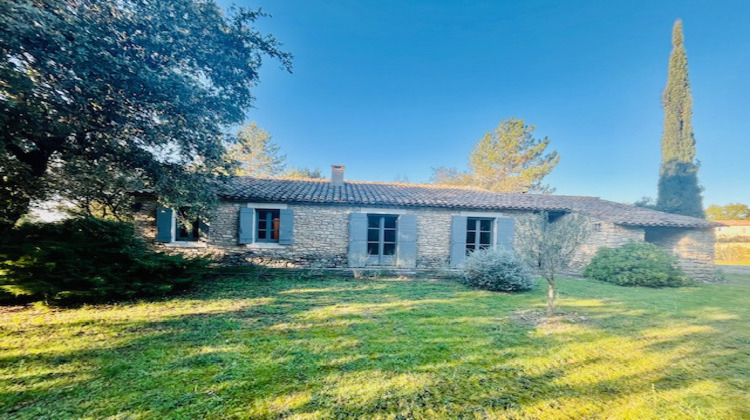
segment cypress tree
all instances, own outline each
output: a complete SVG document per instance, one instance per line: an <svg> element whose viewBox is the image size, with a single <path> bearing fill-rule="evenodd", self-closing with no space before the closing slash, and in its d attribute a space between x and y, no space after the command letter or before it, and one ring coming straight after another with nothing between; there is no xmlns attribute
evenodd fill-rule
<svg viewBox="0 0 750 420"><path fill-rule="evenodd" d="M667 84L663 94L662 102L665 114L662 141L662 159L658 189L657 208L663 211L697 217L705 217L702 204L702 189L699 185L697 174L699 165L695 159L695 141L692 125L692 100L688 76L687 62L682 29L682 23L679 19L674 23L672 39L673 48L670 57Z"/></svg>

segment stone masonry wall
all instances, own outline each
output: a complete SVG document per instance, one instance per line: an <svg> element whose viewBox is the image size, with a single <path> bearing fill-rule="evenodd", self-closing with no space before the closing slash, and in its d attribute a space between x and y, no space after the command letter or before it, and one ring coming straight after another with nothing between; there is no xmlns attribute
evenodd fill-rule
<svg viewBox="0 0 750 420"><path fill-rule="evenodd" d="M615 224L611 222L590 218L586 218L590 233L587 242L583 244L573 256L570 269L573 274L581 274L585 267L595 255L598 249L603 247L612 248L617 248L629 242L644 242L644 229L640 227L629 227Z"/></svg>
<svg viewBox="0 0 750 420"><path fill-rule="evenodd" d="M362 212L364 208L357 206L313 205L288 205L294 212L294 240L292 245L267 244L265 248L238 243L239 211L246 203L223 202L211 217L209 234L198 244L173 243L163 244L154 242L156 233L155 220L156 203L152 201L142 202L142 208L136 215L135 222L137 234L157 249L170 253L209 257L228 265L254 264L272 267L287 267L328 268L348 266L347 256L349 235L349 213ZM649 228L650 235L641 227L628 227L601 220L588 218L592 233L588 240L575 255L571 269L572 273L579 274L600 247L618 247L630 241L643 241L647 239L672 252L679 257L681 266L694 278L705 281L714 280L713 257L713 230L679 229L654 233L653 228ZM447 268L450 254L451 217L462 213L456 209L406 209L406 213L417 214L417 268ZM493 216L521 217L530 213L521 211L487 213ZM393 210L395 214L405 210Z"/></svg>
<svg viewBox="0 0 750 420"><path fill-rule="evenodd" d="M678 259L678 263L688 276L699 281L712 282L717 280L716 274L714 249L715 241L715 236L713 228L695 229L657 227L647 227L645 237L646 241L654 244L673 253Z"/></svg>

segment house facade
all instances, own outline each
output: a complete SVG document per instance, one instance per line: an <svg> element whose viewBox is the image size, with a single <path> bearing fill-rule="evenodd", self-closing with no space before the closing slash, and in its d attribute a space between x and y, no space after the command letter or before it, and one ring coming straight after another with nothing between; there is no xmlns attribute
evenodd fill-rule
<svg viewBox="0 0 750 420"><path fill-rule="evenodd" d="M154 199L147 196L139 197L141 207L136 216L136 229L140 236L164 251L208 256L232 265L253 264L275 267L338 268L348 267L385 267L419 269L459 268L472 250L493 247L513 249L516 236L515 220L543 210L555 217L579 213L591 226L592 234L576 255L573 269L580 272L600 247L618 247L630 241L650 241L676 255L687 274L700 281L711 281L715 279L713 223L701 219L664 213L589 197L527 194L504 194L469 188L411 184L343 181L343 167L334 165L332 179L265 179L245 177L234 178L226 187L217 210L206 220L196 220L183 226L173 210L159 207Z"/></svg>
<svg viewBox="0 0 750 420"><path fill-rule="evenodd" d="M729 242L734 241L738 242L743 241L745 242L750 241L750 220L716 220L715 222L721 225L715 227L715 231L717 239Z"/></svg>

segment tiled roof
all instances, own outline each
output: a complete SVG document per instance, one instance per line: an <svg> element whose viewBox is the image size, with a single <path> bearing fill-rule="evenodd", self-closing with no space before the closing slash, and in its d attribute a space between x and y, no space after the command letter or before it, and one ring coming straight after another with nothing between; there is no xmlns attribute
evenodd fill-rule
<svg viewBox="0 0 750 420"><path fill-rule="evenodd" d="M718 224L702 219L667 213L604 200L594 197L511 193L496 193L481 189L420 184L364 182L348 181L342 186L333 186L328 179L271 179L247 177L235 177L227 183L223 196L228 199L258 202L337 204L400 207L453 208L467 210L525 210L574 211L623 225L689 227L711 227Z"/></svg>

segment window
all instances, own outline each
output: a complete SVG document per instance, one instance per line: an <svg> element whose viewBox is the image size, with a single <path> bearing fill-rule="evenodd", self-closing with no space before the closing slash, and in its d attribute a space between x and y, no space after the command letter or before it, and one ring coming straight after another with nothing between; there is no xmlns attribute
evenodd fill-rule
<svg viewBox="0 0 750 420"><path fill-rule="evenodd" d="M398 216L392 215L381 215L373 214L368 216L367 249L370 263L380 265L389 265L394 263L394 256L396 253L396 233Z"/></svg>
<svg viewBox="0 0 750 420"><path fill-rule="evenodd" d="M256 242L279 243L280 216L280 210L276 209L256 209Z"/></svg>
<svg viewBox="0 0 750 420"><path fill-rule="evenodd" d="M186 242L199 240L201 235L201 222L199 216L191 220L187 219L186 209L180 209L180 215L175 222L177 227L175 237L175 241L181 241Z"/></svg>
<svg viewBox="0 0 750 420"><path fill-rule="evenodd" d="M492 243L493 219L489 218L468 218L467 221L466 246L466 254L468 255L478 249L485 249L490 248Z"/></svg>

